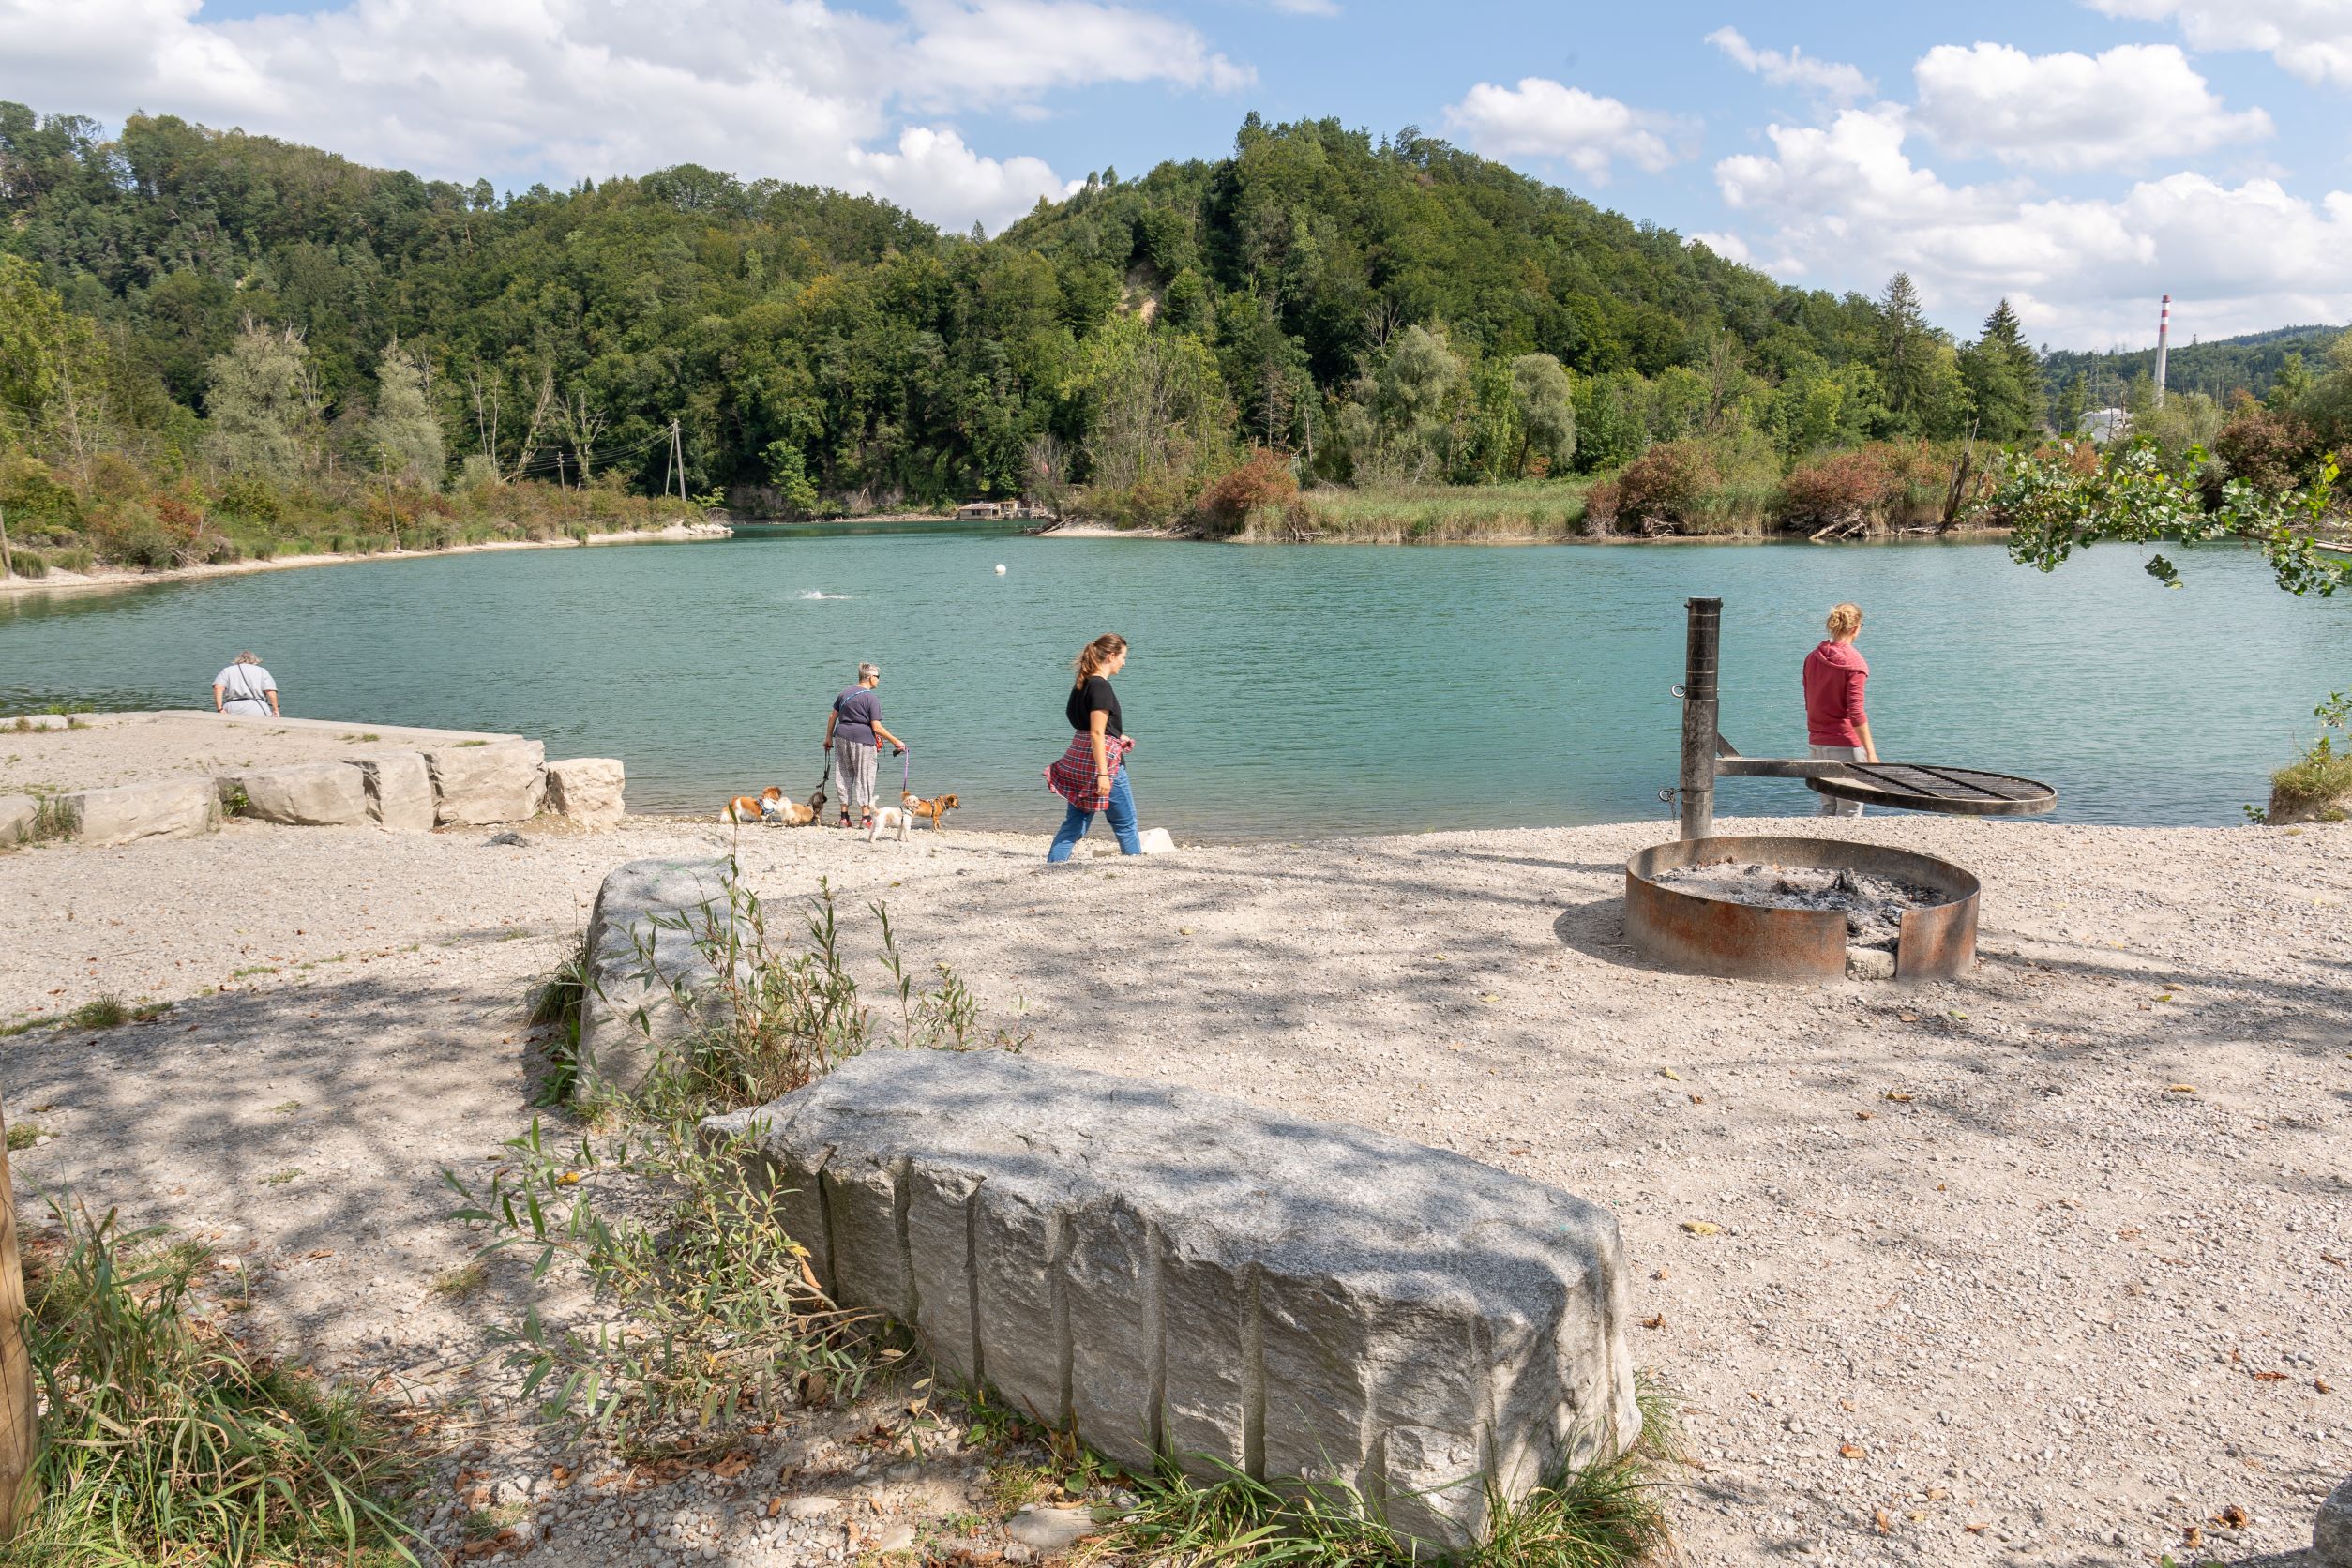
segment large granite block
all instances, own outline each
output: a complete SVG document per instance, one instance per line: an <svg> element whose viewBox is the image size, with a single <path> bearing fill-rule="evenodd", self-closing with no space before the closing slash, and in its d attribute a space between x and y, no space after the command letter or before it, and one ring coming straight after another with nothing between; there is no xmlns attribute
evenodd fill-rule
<svg viewBox="0 0 2352 1568"><path fill-rule="evenodd" d="M247 771L223 776L217 781L223 791L242 791L245 802L243 815L287 825L355 825L368 821L366 777L358 768L343 761L324 761Z"/></svg>
<svg viewBox="0 0 2352 1568"><path fill-rule="evenodd" d="M1161 1455L1208 1476L1218 1460L1267 1478L1308 1477L1358 1486L1399 1529L1450 1548L1468 1545L1485 1527L1486 1480L1515 1497L1559 1469L1619 1452L1638 1436L1619 1229L1609 1213L1561 1191L1379 1133L1287 1117L1235 1099L1002 1054L873 1050L774 1104L707 1122L712 1135L748 1132L785 1199L784 1222L822 1227L820 1276L840 1303L907 1321L949 1370L978 1375L1014 1403L1051 1422L1072 1417L1086 1442L1138 1469Z"/></svg>
<svg viewBox="0 0 2352 1568"><path fill-rule="evenodd" d="M609 826L620 822L624 816L625 768L620 759L586 758L551 761L546 764L546 806L549 810L590 826Z"/></svg>
<svg viewBox="0 0 2352 1568"><path fill-rule="evenodd" d="M72 837L92 845L120 844L149 837L186 837L216 831L219 823L219 805L215 784L210 777L192 776L78 792L62 797Z"/></svg>
<svg viewBox="0 0 2352 1568"><path fill-rule="evenodd" d="M524 821L537 814L545 795L544 746L538 741L505 741L483 744L459 744L424 752L436 796L436 822L442 825L483 825Z"/></svg>
<svg viewBox="0 0 2352 1568"><path fill-rule="evenodd" d="M698 1020L715 1019L716 971L704 948L715 927L723 941L729 911L725 857L671 860L656 858L628 862L607 875L599 890L587 930L590 983L581 1013L578 1061L580 1077L626 1091L636 1088L660 1048L686 1034ZM794 1238L817 1252L815 1239L800 1233Z"/></svg>
<svg viewBox="0 0 2352 1568"><path fill-rule="evenodd" d="M32 837L39 817L39 802L37 797L27 794L0 795L0 846L28 841Z"/></svg>
<svg viewBox="0 0 2352 1568"><path fill-rule="evenodd" d="M369 817L387 831L427 833L434 828L436 817L436 803L431 775L423 754L415 752L396 752L354 759L354 766L363 775Z"/></svg>

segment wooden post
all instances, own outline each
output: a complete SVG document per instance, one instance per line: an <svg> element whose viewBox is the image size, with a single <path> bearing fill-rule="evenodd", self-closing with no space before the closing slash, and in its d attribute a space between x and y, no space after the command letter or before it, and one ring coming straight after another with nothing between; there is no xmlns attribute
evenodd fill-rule
<svg viewBox="0 0 2352 1568"><path fill-rule="evenodd" d="M12 560L5 524L5 507L0 507L0 581L13 577Z"/></svg>
<svg viewBox="0 0 2352 1568"><path fill-rule="evenodd" d="M29 1485L38 1446L38 1410L33 1371L22 1327L25 1304L11 1182L7 1159L4 1112L0 1112L0 1542L14 1538L23 1514L29 1513L34 1500Z"/></svg>

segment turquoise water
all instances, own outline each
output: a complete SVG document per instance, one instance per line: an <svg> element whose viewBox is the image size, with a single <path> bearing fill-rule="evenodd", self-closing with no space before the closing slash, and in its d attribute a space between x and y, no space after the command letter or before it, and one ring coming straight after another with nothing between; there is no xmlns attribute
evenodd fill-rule
<svg viewBox="0 0 2352 1568"><path fill-rule="evenodd" d="M2299 602L2278 592L2249 553L2193 553L2183 591L2159 589L2131 551L2105 548L2046 578L1985 545L1542 548L1238 548L1121 539L1036 539L992 529L897 528L749 531L727 542L424 557L0 603L0 713L71 699L101 709L201 705L211 675L240 647L261 651L297 716L520 731L545 738L550 755L620 755L637 810L712 810L728 795L776 782L798 799L816 776L826 705L864 657L882 666L884 722L914 743L914 788L963 796L962 825L1045 828L1059 812L1039 774L1068 738L1061 714L1072 655L1088 637L1114 628L1135 645L1119 687L1138 746L1132 769L1144 821L1200 837L1315 835L1663 817L1656 792L1675 776L1684 598L1725 597L1724 732L1747 754L1801 754L1804 738L1797 671L1832 601L1863 603L1873 717L1883 756L2018 771L2058 785L2064 820L2155 824L2234 822L2313 728L2312 703L2352 679L2352 602ZM1725 812L1810 808L1801 785L1739 779L1723 787Z"/></svg>

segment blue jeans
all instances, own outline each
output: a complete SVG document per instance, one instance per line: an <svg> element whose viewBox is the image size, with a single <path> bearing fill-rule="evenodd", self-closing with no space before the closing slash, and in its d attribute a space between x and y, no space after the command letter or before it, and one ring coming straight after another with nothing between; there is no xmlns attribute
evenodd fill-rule
<svg viewBox="0 0 2352 1568"><path fill-rule="evenodd" d="M1141 853L1136 824L1136 816L1127 770L1123 763L1114 776L1106 813L1123 854L1134 855ZM1048 850L1048 863L1066 863L1078 840L1087 836L1095 813L1071 803Z"/></svg>

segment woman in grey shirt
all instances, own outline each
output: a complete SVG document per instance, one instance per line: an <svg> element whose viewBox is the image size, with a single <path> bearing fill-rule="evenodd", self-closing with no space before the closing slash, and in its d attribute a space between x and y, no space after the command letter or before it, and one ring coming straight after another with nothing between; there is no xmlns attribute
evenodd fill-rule
<svg viewBox="0 0 2352 1568"><path fill-rule="evenodd" d="M243 651L217 675L212 686L217 713L245 716L281 716L276 682L252 651Z"/></svg>

